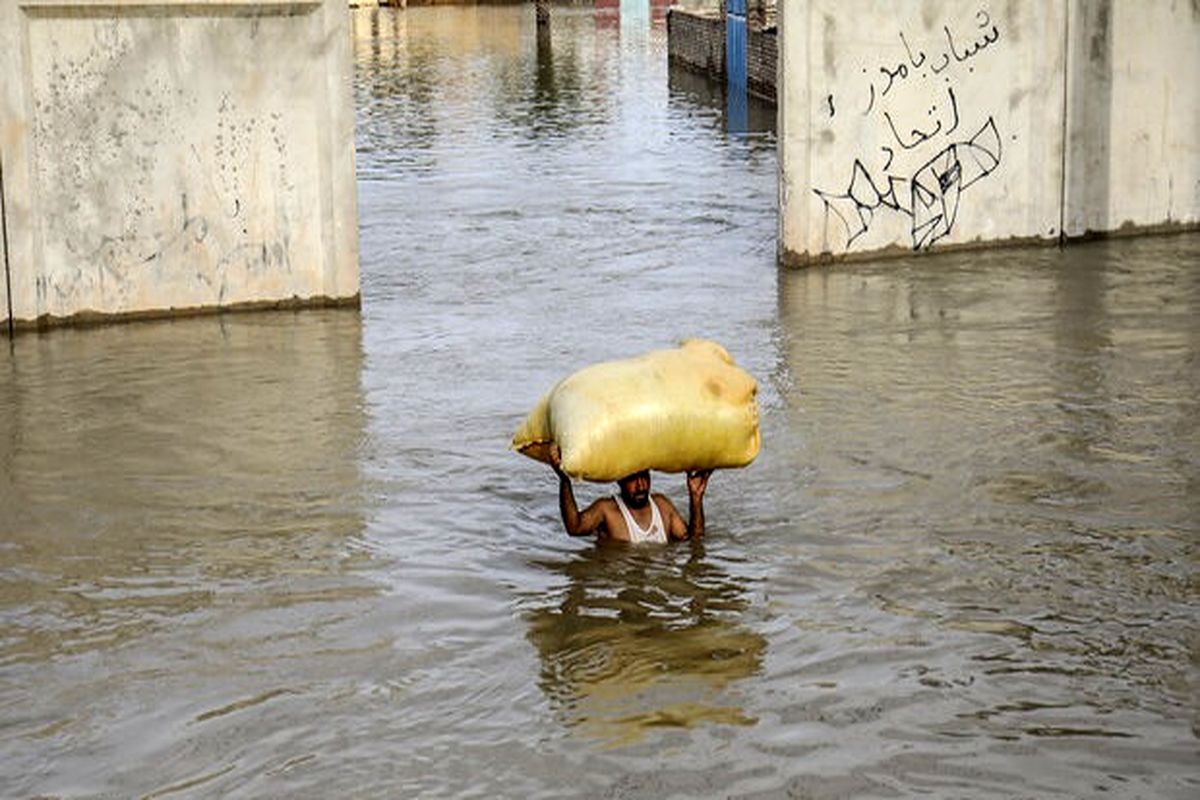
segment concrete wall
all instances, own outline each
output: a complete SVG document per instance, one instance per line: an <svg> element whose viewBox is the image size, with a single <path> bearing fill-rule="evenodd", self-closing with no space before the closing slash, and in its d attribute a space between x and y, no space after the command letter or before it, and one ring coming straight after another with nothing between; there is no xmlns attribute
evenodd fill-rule
<svg viewBox="0 0 1200 800"><path fill-rule="evenodd" d="M747 23L750 30L761 30L775 27L777 23L777 0L747 0L746 6L747 12Z"/></svg>
<svg viewBox="0 0 1200 800"><path fill-rule="evenodd" d="M672 61L695 71L702 72L718 79L724 79L724 65L725 35L724 22L718 11L706 11L694 12L671 7L667 16L668 38L668 58Z"/></svg>
<svg viewBox="0 0 1200 800"><path fill-rule="evenodd" d="M750 93L770 102L776 102L777 58L777 36L774 29L766 31L750 27L747 34L747 86Z"/></svg>
<svg viewBox="0 0 1200 800"><path fill-rule="evenodd" d="M1067 196L1065 227L1069 236L1160 226L1195 225L1200 219L1200 32L1200 3L1163 0L1073 0L1071 4L1067 121L1069 136L1066 164Z"/></svg>
<svg viewBox="0 0 1200 800"><path fill-rule="evenodd" d="M720 9L688 10L672 7L667 15L668 35L668 56L670 60L692 70L706 74L721 82L725 81L725 21ZM764 30L750 27L747 32L747 89L749 93L770 102L776 101L777 37L774 29Z"/></svg>
<svg viewBox="0 0 1200 800"><path fill-rule="evenodd" d="M168 0L122 4L93 0L0 0L0 173L7 244L5 263L13 318L20 324L277 303L357 301L359 288L351 57L345 0L280 1Z"/></svg>
<svg viewBox="0 0 1200 800"><path fill-rule="evenodd" d="M780 253L783 263L800 264L824 257L850 257L1012 241L1058 241L1060 237L1162 226L1193 226L1200 222L1200 95L1192 84L1200 69L1200 7L1170 0L1012 0L985 4L943 0L903 3L874 0L794 0L780 8Z"/></svg>

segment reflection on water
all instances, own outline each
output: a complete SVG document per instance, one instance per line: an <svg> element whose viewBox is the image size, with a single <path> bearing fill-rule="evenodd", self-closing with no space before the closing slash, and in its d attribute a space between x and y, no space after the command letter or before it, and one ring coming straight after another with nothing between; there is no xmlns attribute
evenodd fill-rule
<svg viewBox="0 0 1200 800"><path fill-rule="evenodd" d="M1115 789L1143 768L1161 771L1161 796L1184 796L1189 780L1174 776L1194 754L1193 680L1197 559L1198 335L1200 238L1190 236L1083 245L1065 250L1007 251L780 274L779 309L787 360L777 373L789 421L772 437L787 469L769 480L782 492L786 475L806 475L802 500L807 528L806 608L861 631L802 670L811 680L835 682L848 698L859 679L846 661L892 673L885 691L861 686L873 710L894 727L875 727L879 743L920 740L938 753L938 742L965 740L993 772L988 791L1003 795L1004 775L1018 766L1036 795L1075 794L1078 780L1103 764L1109 772L1095 785ZM1076 773L1051 774L1038 763L1052 754L1075 759ZM823 595L848 583L859 602L824 608ZM1043 757L1018 758L1001 744L1034 741ZM913 769L903 760L882 759L880 770ZM955 786L978 793L981 783L963 774ZM838 698L830 708L855 715L860 710Z"/></svg>
<svg viewBox="0 0 1200 800"><path fill-rule="evenodd" d="M673 97L679 102L695 107L712 110L714 118L719 119L723 131L728 134L751 137L774 133L776 124L776 107L749 95L725 92L722 85L697 72L672 64L668 73L668 86Z"/></svg>
<svg viewBox="0 0 1200 800"><path fill-rule="evenodd" d="M363 525L356 450L362 438L364 421L360 385L361 354L357 314L320 313L312 315L250 315L58 332L15 340L0 393L5 418L1 488L6 554L22 564L20 580L7 582L4 589L26 596L63 595L94 613L84 620L90 632L10 627L10 645L21 639L27 646L7 650L7 657L39 657L38 642L71 649L77 635L81 646L122 637L122 622L145 624L144 610L156 617L210 602L215 585L230 589L277 577L292 569L305 573L311 558L347 558L346 539L360 533ZM256 358L263 351L273 354L269 362Z"/></svg>
<svg viewBox="0 0 1200 800"><path fill-rule="evenodd" d="M542 659L539 684L562 720L610 746L636 744L652 729L668 727L688 728L701 723L752 725L756 721L722 692L734 681L755 675L761 668L767 640L738 623L750 604L745 589L706 556L702 545L696 544L687 552L673 552L664 548L597 547L572 554L567 560L536 565L563 577L566 583L530 601L528 636Z"/></svg>
<svg viewBox="0 0 1200 800"><path fill-rule="evenodd" d="M345 609L379 594L378 583L360 575L369 562L357 541L364 529L364 499L358 460L364 428L360 318L352 310L303 313L248 314L53 332L17 338L5 362L0 387L0 576L0 697L7 729L4 761L23 766L20 777L8 773L7 797L47 785L96 789L145 757L166 756L193 735L152 724L159 713L178 714L224 729L224 714L291 692L279 687L263 692L243 679L270 653L307 650ZM228 676L219 683L204 677L212 669ZM146 703L162 703L147 717Z"/></svg>

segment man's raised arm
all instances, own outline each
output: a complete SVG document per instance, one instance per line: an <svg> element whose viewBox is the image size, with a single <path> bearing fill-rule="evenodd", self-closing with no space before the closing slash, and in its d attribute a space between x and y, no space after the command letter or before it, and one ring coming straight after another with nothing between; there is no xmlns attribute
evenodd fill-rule
<svg viewBox="0 0 1200 800"><path fill-rule="evenodd" d="M550 451L550 464L559 479L559 506L562 519L566 532L572 536L582 536L595 534L604 522L603 514L594 504L581 513L577 506L570 477L566 474L561 465L561 451L555 444Z"/></svg>
<svg viewBox="0 0 1200 800"><path fill-rule="evenodd" d="M689 498L689 516L687 532L688 539L697 539L703 537L705 532L705 518L703 504L703 498L712 469L688 472L686 480Z"/></svg>

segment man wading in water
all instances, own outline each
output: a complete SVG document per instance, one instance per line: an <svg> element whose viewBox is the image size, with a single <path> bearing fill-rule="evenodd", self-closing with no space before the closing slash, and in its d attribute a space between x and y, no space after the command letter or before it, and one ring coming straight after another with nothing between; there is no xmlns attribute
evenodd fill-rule
<svg viewBox="0 0 1200 800"><path fill-rule="evenodd" d="M633 542L654 542L665 543L669 540L697 539L703 536L705 528L703 498L712 469L689 472L686 481L689 497L689 518L686 523L668 498L661 494L650 494L650 471L644 470L618 480L619 495L597 499L580 513L575 500L571 480L561 467L561 452L556 444L550 452L550 464L560 479L559 502L562 519L567 533L573 536L596 535L602 539Z"/></svg>

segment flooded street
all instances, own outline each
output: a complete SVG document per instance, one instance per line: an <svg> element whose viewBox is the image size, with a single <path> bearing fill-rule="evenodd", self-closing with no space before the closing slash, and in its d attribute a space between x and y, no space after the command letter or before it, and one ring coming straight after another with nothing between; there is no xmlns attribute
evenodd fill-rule
<svg viewBox="0 0 1200 800"><path fill-rule="evenodd" d="M719 89L668 67L662 21L556 6L551 47L538 50L531 5L363 10L354 16L363 309L244 314L20 335L0 356L0 797L865 797L1196 798L1200 781L1200 234L951 255L787 272L775 269L776 165L772 110L751 106L747 125L729 131ZM669 345L693 334L719 340L759 382L764 451L748 469L715 473L706 496L708 536L701 544L605 548L563 534L552 471L507 450L510 435L545 389L579 366ZM654 488L686 506L682 476L654 474ZM577 483L581 503L611 488Z"/></svg>

